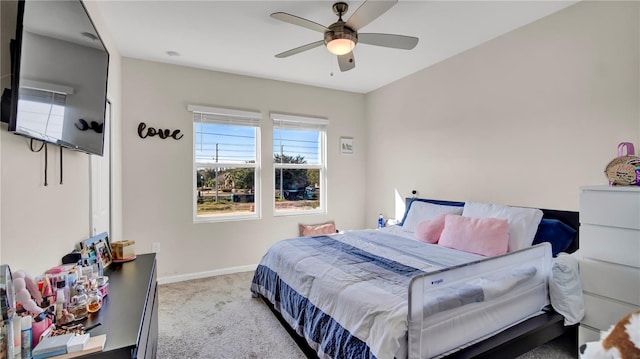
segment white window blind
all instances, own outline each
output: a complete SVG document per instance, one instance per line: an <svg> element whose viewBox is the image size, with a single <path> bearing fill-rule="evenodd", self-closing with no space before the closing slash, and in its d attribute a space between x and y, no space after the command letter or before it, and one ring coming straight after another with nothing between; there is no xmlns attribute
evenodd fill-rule
<svg viewBox="0 0 640 359"><path fill-rule="evenodd" d="M325 130L329 124L329 120L327 119L288 115L273 113L271 117L274 123L274 127L278 127L284 129L306 129Z"/></svg>
<svg viewBox="0 0 640 359"><path fill-rule="evenodd" d="M20 100L49 104L53 106L60 106L64 107L66 102L66 94L43 90L37 89L27 88L21 87L19 91L19 96Z"/></svg>
<svg viewBox="0 0 640 359"><path fill-rule="evenodd" d="M196 163L202 164L221 163L228 165L257 162L257 147L256 130L260 125L261 114L257 112L240 111L236 110L198 106L190 106L187 108L193 112Z"/></svg>
<svg viewBox="0 0 640 359"><path fill-rule="evenodd" d="M329 123L327 119L277 114L271 114L274 125L274 143L273 150L275 155L274 162L282 164L293 158L304 158L304 162L297 164L304 165L320 165L324 162L323 153L324 143L323 145L324 134Z"/></svg>

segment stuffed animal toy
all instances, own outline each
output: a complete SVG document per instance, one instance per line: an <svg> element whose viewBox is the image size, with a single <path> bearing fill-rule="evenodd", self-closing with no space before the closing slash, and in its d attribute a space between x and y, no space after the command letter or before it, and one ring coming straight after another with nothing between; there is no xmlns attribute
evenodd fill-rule
<svg viewBox="0 0 640 359"><path fill-rule="evenodd" d="M15 288L15 292L16 300L24 306L22 307L35 316L43 312L43 309L38 306L42 301L42 297L34 280L28 273L22 270L18 270L13 275L13 280Z"/></svg>
<svg viewBox="0 0 640 359"><path fill-rule="evenodd" d="M587 342L580 347L580 359L640 359L640 311L630 312L608 330L601 333L601 341Z"/></svg>

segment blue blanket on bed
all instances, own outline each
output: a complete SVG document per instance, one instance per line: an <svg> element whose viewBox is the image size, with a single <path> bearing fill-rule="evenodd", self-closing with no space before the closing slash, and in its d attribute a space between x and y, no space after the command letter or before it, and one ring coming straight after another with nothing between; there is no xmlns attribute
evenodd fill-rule
<svg viewBox="0 0 640 359"><path fill-rule="evenodd" d="M328 236L303 237L281 241L273 245L265 255L256 270L251 287L252 291L267 298L296 332L305 338L311 347L317 351L320 358L393 358L400 347L402 341L406 341L408 284L413 276L450 266L470 262L482 257L461 252L452 253L450 249L430 245L380 231L368 230Z"/></svg>

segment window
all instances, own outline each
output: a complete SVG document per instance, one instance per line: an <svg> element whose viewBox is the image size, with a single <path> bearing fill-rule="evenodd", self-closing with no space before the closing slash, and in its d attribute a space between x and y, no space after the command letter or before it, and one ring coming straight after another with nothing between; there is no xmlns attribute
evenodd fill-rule
<svg viewBox="0 0 640 359"><path fill-rule="evenodd" d="M275 214L325 213L326 209L326 130L329 120L323 119L276 114L272 114L273 126L273 145Z"/></svg>
<svg viewBox="0 0 640 359"><path fill-rule="evenodd" d="M260 160L260 125L261 113L197 106L189 106L188 110L193 112L194 130L194 211L195 221L214 221L253 218L259 218Z"/></svg>

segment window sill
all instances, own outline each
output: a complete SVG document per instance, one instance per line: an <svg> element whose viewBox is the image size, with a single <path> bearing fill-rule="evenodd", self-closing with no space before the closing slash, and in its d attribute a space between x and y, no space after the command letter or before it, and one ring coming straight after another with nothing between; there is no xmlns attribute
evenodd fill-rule
<svg viewBox="0 0 640 359"><path fill-rule="evenodd" d="M232 222L237 221L252 220L256 220L261 219L259 215L255 213L247 215L236 215L238 214L227 215L200 216L194 218L193 221L194 224L209 223Z"/></svg>

